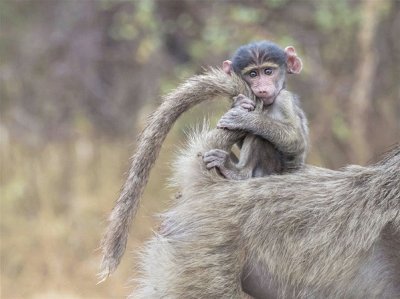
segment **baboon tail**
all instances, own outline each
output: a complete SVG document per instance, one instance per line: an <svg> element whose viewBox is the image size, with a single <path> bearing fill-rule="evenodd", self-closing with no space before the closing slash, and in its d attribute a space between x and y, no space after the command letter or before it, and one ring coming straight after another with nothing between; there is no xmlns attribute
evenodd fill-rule
<svg viewBox="0 0 400 299"><path fill-rule="evenodd" d="M249 94L249 89L244 81L239 77L233 74L229 76L219 69L211 69L201 75L195 76L189 79L172 92L165 96L161 105L150 117L145 128L139 137L137 150L132 159L130 171L119 197L113 209L109 218L109 224L101 244L103 256L99 276L101 281L105 280L117 267L124 253L126 247L129 229L131 223L138 209L140 200L148 180L150 171L156 160L159 154L162 144L171 128L180 115L198 103L221 96L233 97L241 93Z"/></svg>

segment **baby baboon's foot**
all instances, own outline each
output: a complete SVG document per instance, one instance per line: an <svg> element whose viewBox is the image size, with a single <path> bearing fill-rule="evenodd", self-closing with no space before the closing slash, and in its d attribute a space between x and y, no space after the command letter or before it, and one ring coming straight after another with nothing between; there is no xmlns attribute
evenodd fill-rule
<svg viewBox="0 0 400 299"><path fill-rule="evenodd" d="M203 160L205 164L207 169L211 169L215 167L218 168L224 168L227 160L229 156L229 153L225 151L218 149L214 149L205 153L203 157Z"/></svg>

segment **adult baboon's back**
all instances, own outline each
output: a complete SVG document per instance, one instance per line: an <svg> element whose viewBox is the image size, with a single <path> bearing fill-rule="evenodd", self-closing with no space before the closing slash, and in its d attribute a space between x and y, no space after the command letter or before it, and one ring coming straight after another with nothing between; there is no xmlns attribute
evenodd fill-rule
<svg viewBox="0 0 400 299"><path fill-rule="evenodd" d="M294 174L254 178L243 181L231 181L223 179L215 172L206 170L198 153L213 148L225 148L235 141L239 133L217 130L195 134L188 147L180 156L175 171L175 180L182 193L174 208L164 214L164 218L160 231L147 245L142 256L142 274L139 280L139 289L131 296L141 298L243 298L241 281L245 290L257 298L400 298L400 145L396 146L388 156L377 164L366 167L348 166L339 172L310 166Z"/></svg>

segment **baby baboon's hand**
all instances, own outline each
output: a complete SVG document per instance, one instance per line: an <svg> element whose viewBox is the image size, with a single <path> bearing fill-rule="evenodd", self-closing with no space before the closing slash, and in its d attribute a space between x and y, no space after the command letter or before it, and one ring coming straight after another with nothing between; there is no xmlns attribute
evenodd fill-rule
<svg viewBox="0 0 400 299"><path fill-rule="evenodd" d="M223 115L217 124L217 128L223 129L234 130L246 130L247 125L250 121L251 123L250 115L251 113L239 107L236 107L231 109Z"/></svg>
<svg viewBox="0 0 400 299"><path fill-rule="evenodd" d="M229 156L229 153L225 151L218 149L214 149L205 153L203 157L203 160L205 164L207 169L210 169L214 167L219 168L225 168L225 164Z"/></svg>
<svg viewBox="0 0 400 299"><path fill-rule="evenodd" d="M240 94L232 99L234 99L234 101L232 107L232 108L236 108L239 107L244 109L248 111L253 111L255 108L255 102L249 98L243 95L244 94Z"/></svg>

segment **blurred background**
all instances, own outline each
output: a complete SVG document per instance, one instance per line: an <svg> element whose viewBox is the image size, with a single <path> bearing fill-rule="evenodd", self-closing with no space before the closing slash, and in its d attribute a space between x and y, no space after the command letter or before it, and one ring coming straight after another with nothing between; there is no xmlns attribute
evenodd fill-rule
<svg viewBox="0 0 400 299"><path fill-rule="evenodd" d="M260 0L256 1L156 0L0 0L0 62L1 242L1 298L122 298L130 292L132 283L129 279L135 276L135 252L155 227L154 213L167 209L171 191L166 185L175 151L185 140L184 131L208 117L215 122L227 108L227 101L198 106L180 119L167 139L146 191L143 208L131 233L129 249L116 273L104 283L97 285L96 274L101 257L98 248L108 215L122 185L137 136L144 125L147 116L161 102L161 96L175 87L186 78L199 73L207 66L219 66L242 44L267 38L283 46L294 45L304 62L304 72L288 79L289 89L300 95L309 122L312 146L308 158L309 163L336 169L350 163L364 164L375 161L381 153L400 139L400 1L382 0Z"/></svg>

